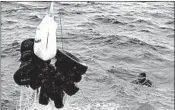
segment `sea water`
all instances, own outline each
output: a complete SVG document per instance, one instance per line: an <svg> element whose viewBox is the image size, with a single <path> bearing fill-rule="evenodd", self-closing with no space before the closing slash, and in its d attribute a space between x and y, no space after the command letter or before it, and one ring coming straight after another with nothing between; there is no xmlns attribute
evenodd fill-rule
<svg viewBox="0 0 175 110"><path fill-rule="evenodd" d="M58 49L61 49L63 44L63 49L71 53L83 61L89 67L81 82L77 83L80 89L74 96L66 96L63 109L72 110L137 110L138 107L144 103L147 103L151 105L157 110L174 110L174 2L55 2L54 7L55 20L58 24L57 37L57 43ZM40 110L56 109L52 101L46 106L42 105L38 103L38 96L35 91L26 87L21 87L14 82L13 76L19 67L20 63L19 59L20 57L20 43L27 38L34 38L37 27L47 12L50 2L1 2L1 110L30 110L31 108ZM130 82L135 79L140 72L146 72L147 76L153 83L153 87L148 87L131 84ZM61 15L62 33L60 29L60 17Z"/></svg>

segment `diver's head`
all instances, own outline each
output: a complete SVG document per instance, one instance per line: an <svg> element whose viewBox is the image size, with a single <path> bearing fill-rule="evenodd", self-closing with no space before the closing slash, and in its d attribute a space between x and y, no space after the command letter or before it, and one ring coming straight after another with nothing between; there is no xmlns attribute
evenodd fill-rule
<svg viewBox="0 0 175 110"><path fill-rule="evenodd" d="M138 81L141 83L145 81L146 79L146 73L142 72L144 73L140 73L138 76Z"/></svg>

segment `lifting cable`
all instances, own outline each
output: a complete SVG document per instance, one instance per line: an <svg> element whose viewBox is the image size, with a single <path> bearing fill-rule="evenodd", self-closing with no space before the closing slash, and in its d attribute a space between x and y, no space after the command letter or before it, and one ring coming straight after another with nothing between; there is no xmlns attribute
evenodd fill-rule
<svg viewBox="0 0 175 110"><path fill-rule="evenodd" d="M60 27L61 33L61 37L62 47L62 51L63 49L63 38L62 29L62 25L61 21L62 23L61 18L61 11L59 9L60 18L59 16L60 20L59 19L60 23Z"/></svg>

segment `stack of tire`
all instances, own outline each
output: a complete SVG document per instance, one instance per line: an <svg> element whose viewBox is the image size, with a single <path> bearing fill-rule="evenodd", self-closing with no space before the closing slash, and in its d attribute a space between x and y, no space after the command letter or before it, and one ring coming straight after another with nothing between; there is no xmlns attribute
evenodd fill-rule
<svg viewBox="0 0 175 110"><path fill-rule="evenodd" d="M63 103L63 98L65 94L65 93L71 96L77 93L79 89L75 84L76 83L80 82L82 78L82 75L86 72L88 67L81 63L80 60L68 52L64 51L57 50L56 59L55 65L51 64L51 60L45 61L42 60L34 54L33 48L34 44L34 39L25 39L21 44L20 52L21 54L20 63L21 61L20 68L15 72L14 76L14 80L18 85L23 86L30 87L34 90L40 89L39 99L39 103L43 105L47 105L49 103L49 99L53 100L56 108L61 108L64 106Z"/></svg>

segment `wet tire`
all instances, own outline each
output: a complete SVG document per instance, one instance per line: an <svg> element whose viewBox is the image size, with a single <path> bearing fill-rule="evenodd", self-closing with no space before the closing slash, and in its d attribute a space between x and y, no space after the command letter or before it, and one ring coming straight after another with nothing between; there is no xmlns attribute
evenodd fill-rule
<svg viewBox="0 0 175 110"><path fill-rule="evenodd" d="M68 94L70 96L71 96L78 92L79 88L77 87L76 86L74 83L67 83L63 85L63 89L67 95Z"/></svg>
<svg viewBox="0 0 175 110"><path fill-rule="evenodd" d="M65 92L62 91L58 92L56 95L55 93L54 103L56 108L62 108L64 106L63 101L64 93Z"/></svg>
<svg viewBox="0 0 175 110"><path fill-rule="evenodd" d="M43 105L47 105L49 101L49 97L47 93L45 88L41 87L39 99L39 103Z"/></svg>

